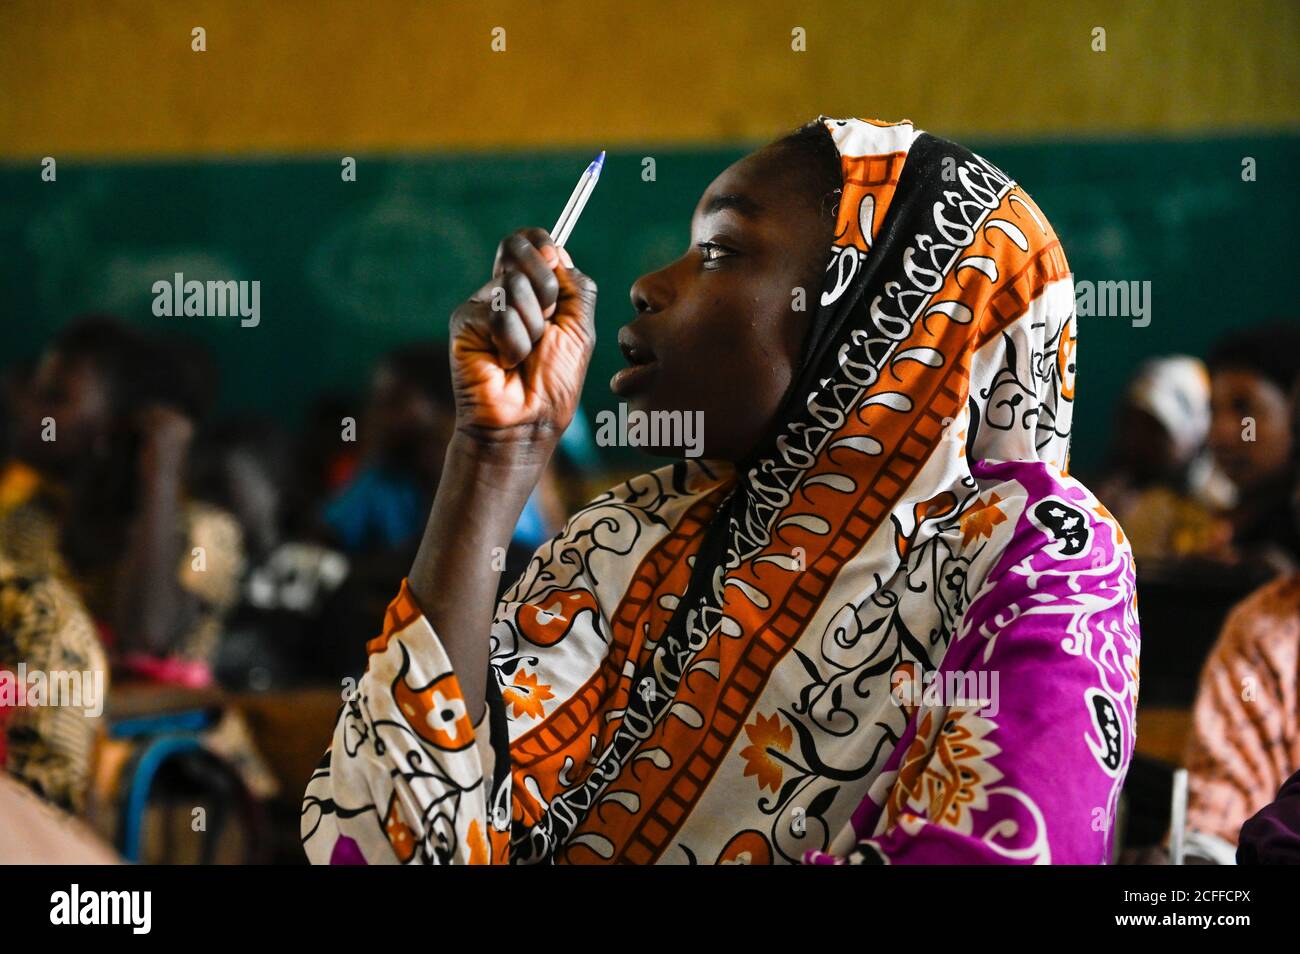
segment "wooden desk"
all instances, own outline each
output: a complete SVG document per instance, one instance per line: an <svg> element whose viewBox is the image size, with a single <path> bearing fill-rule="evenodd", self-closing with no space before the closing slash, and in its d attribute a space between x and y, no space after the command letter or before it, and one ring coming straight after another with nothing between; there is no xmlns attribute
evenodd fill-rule
<svg viewBox="0 0 1300 954"><path fill-rule="evenodd" d="M253 693L230 693L217 688L192 689L157 684L124 682L113 686L108 696L105 714L114 721L207 707L230 707L238 709L247 723L256 745L281 787L280 798L297 806L311 773L322 757L330 741L338 709L342 703L341 687L306 688Z"/></svg>
<svg viewBox="0 0 1300 954"><path fill-rule="evenodd" d="M281 785L280 800L297 808L312 772L323 756L331 740L337 714L343 701L341 686L321 687L272 692L239 694L235 703L245 716L260 751Z"/></svg>
<svg viewBox="0 0 1300 954"><path fill-rule="evenodd" d="M1192 713L1189 708L1140 707L1137 714L1137 752L1178 766L1182 766L1185 747L1190 734Z"/></svg>

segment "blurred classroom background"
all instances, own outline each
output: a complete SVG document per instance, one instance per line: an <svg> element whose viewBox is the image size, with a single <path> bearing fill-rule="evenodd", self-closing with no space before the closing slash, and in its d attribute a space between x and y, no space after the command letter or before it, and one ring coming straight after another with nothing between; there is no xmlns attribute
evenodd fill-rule
<svg viewBox="0 0 1300 954"><path fill-rule="evenodd" d="M436 480L450 406L443 345L449 312L486 279L497 241L514 227L551 224L592 154L609 150L602 181L568 248L600 286L599 343L583 398L587 420L616 405L604 382L622 363L613 335L633 315L626 293L634 278L681 255L697 196L730 161L820 113L902 119L970 146L1015 176L1053 220L1078 280L1151 282L1150 321L1081 316L1072 470L1089 482L1140 543L1143 696L1133 800L1159 802L1189 750L1196 687L1230 606L1293 569L1295 448L1242 461L1213 446L1211 370L1257 379L1262 416L1293 395L1295 356L1277 353L1298 321L1277 293L1297 258L1293 224L1300 219L1300 9L1290 2L893 3L504 2L38 3L0 5L0 438L7 461L0 482L0 579L25 560L68 582L99 635L78 657L110 659L114 672L105 722L65 755L32 747L47 729L9 714L9 768L97 826L127 859L296 861L297 800L328 739L342 691L406 566ZM512 568L579 502L648 462L630 448L599 448L578 428L521 521ZM260 282L260 319L155 316L152 283L172 277ZM186 567L194 544L231 557L197 575L181 571L169 606L114 580L151 557L143 529L163 521ZM24 454L40 412L110 388L131 394L86 421L79 458L43 462ZM186 494L177 508L150 498L171 465ZM188 805L211 804L216 832L193 838ZM70 542L66 524L87 512L106 517ZM1240 416L1242 394L1223 394L1220 410ZM360 421L357 442L340 438L343 418ZM806 53L790 49L793 28L806 30Z"/></svg>

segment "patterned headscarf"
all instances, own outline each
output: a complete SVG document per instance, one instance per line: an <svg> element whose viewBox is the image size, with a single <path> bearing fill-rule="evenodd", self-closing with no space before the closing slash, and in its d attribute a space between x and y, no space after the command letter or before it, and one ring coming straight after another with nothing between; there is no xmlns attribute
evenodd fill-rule
<svg viewBox="0 0 1300 954"><path fill-rule="evenodd" d="M777 434L735 486L694 563L691 588L674 614L662 652L680 651L726 621L730 585L741 593L762 592L768 609L781 606L795 589L811 611L837 574L851 562L862 573L865 545L875 533L893 528L899 545L870 575L889 581L908 548L926 539L928 521L951 514L972 484L969 460L1038 461L1065 470L1073 408L1075 339L1073 284L1060 241L1031 198L1001 171L959 145L919 132L908 121L890 125L822 117L841 155L844 182L832 252L791 407L781 415ZM796 550L807 573L773 575L764 566L790 564ZM777 624L777 613L757 621L747 605L745 633ZM811 612L782 619L792 634L802 629Z"/></svg>

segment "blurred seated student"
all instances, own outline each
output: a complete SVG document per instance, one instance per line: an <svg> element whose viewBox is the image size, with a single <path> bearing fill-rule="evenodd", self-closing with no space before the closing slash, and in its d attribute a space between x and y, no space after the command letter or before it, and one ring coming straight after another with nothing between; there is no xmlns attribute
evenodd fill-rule
<svg viewBox="0 0 1300 954"><path fill-rule="evenodd" d="M66 326L43 355L20 402L14 457L0 473L0 548L18 565L67 580L83 599L120 665L143 676L195 686L210 682L209 664L223 617L236 595L242 547L238 525L226 512L188 498L184 478L196 422L215 388L215 376L197 349L186 341L152 338L115 318L90 316Z"/></svg>
<svg viewBox="0 0 1300 954"><path fill-rule="evenodd" d="M0 554L0 768L50 802L72 813L84 812L90 787L93 751L108 686L108 665L92 621L73 592L55 577L25 571ZM54 695L55 674L68 674L68 686L76 685L72 699ZM17 833L8 827L0 820L1 843ZM35 672L43 675L39 686L30 678ZM27 695L39 691L39 698Z"/></svg>
<svg viewBox="0 0 1300 954"><path fill-rule="evenodd" d="M309 403L292 443L291 484L284 488L283 510L285 523L290 532L323 540L333 536L323 521L325 505L350 483L359 468L360 456L356 442L341 440L345 419L358 419L365 398L342 391L329 391L317 395Z"/></svg>
<svg viewBox="0 0 1300 954"><path fill-rule="evenodd" d="M316 672L332 681L359 673L366 663L361 640L391 600L391 580L405 575L421 538L455 423L448 341L406 343L384 355L375 369L356 434L361 453L349 479L323 507L324 539L349 557L349 576L328 598L319 621L316 661L323 670ZM519 518L511 542L502 556L504 584L522 570L533 551L555 531L565 515L552 471L531 496ZM343 449L354 445L343 439L342 420L333 422L333 440Z"/></svg>
<svg viewBox="0 0 1300 954"><path fill-rule="evenodd" d="M279 427L266 418L246 416L227 420L213 429L196 450L193 477L193 495L228 510L239 521L245 543L245 565L237 604L227 618L218 656L218 679L231 688L265 688L297 682L318 674L320 615L328 597L348 575L348 557L309 538L286 511L287 490L294 482L289 441Z"/></svg>
<svg viewBox="0 0 1300 954"><path fill-rule="evenodd" d="M1262 587L1232 610L1202 672L1186 759L1189 776L1188 828L1193 832L1192 844L1202 843L1206 855L1223 859L1230 856L1244 821L1271 801L1289 777L1300 767L1300 573L1283 576ZM1293 483L1287 518L1293 527L1300 527L1300 483ZM1300 419L1300 394L1293 398Z"/></svg>
<svg viewBox="0 0 1300 954"><path fill-rule="evenodd" d="M400 555L399 565L409 562L422 534L456 418L447 341L410 343L386 354L373 375L367 407L360 424L361 463L352 479L324 509L325 521L342 549L349 554ZM554 532L565 513L557 502L552 473L527 503L516 527L516 543L530 553Z"/></svg>
<svg viewBox="0 0 1300 954"><path fill-rule="evenodd" d="M317 660L332 681L355 673L363 661L355 651L356 636L373 625L373 610L382 612L391 596L388 580L411 560L440 474L449 431L449 402L453 402L446 342L416 342L398 347L382 357L374 370L362 410L354 423L338 416L330 423L322 414L310 436L311 461L329 470L315 475L317 483L337 488L322 504L318 518L321 542L343 553L349 560L349 575L327 602L320 623ZM328 453L331 442L338 452Z"/></svg>
<svg viewBox="0 0 1300 954"><path fill-rule="evenodd" d="M1284 781L1300 766L1300 704L1297 700L1297 674L1300 663L1300 574L1277 579L1234 608L1202 672L1186 759L1189 776L1188 826L1213 852L1216 847L1230 856L1244 821L1272 800Z"/></svg>
<svg viewBox="0 0 1300 954"><path fill-rule="evenodd" d="M1099 484L1098 494L1125 529L1137 559L1185 557L1226 546L1232 527L1215 512L1227 503L1230 489L1212 464L1206 445L1210 424L1210 379L1203 362L1190 356L1174 355L1145 361L1129 383L1117 413L1106 479Z"/></svg>
<svg viewBox="0 0 1300 954"><path fill-rule="evenodd" d="M1238 864L1277 864L1300 865L1300 771L1296 771L1284 784L1275 799L1254 815L1243 825L1236 857Z"/></svg>
<svg viewBox="0 0 1300 954"><path fill-rule="evenodd" d="M1265 566L1273 573L1290 572L1300 567L1300 529L1291 518L1290 497L1297 478L1296 441L1291 422L1290 396L1300 374L1300 327L1291 325L1258 326L1228 335L1212 351L1208 360L1212 383L1212 418L1210 444L1216 463L1235 486L1236 500L1227 515L1234 529L1230 545L1215 555L1228 562Z"/></svg>
<svg viewBox="0 0 1300 954"><path fill-rule="evenodd" d="M355 434L361 449L361 461L353 476L324 509L324 520L341 547L349 553L403 549L418 538L441 470L441 461L451 432L453 403L446 343L413 343L397 348L383 357L373 375L366 407ZM339 443L347 442L340 421Z"/></svg>

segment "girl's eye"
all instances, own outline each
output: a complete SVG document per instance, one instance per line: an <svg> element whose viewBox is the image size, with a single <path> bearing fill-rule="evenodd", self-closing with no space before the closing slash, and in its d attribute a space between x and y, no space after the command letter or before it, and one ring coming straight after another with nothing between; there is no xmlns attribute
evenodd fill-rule
<svg viewBox="0 0 1300 954"><path fill-rule="evenodd" d="M701 242L696 244L701 253L702 260L706 263L716 262L723 258L727 257L733 253L731 249L714 242Z"/></svg>

